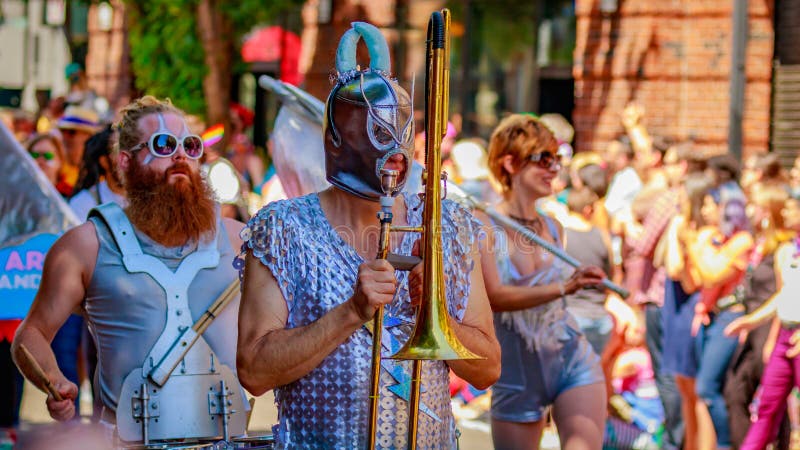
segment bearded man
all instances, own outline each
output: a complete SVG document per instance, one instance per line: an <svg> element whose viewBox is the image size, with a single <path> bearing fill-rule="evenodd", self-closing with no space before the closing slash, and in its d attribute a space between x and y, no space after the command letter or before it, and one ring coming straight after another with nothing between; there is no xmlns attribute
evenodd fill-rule
<svg viewBox="0 0 800 450"><path fill-rule="evenodd" d="M45 260L41 285L29 314L19 328L12 349L15 361L24 375L43 390L49 380L63 400L48 397L46 403L50 415L57 420L68 420L76 413L73 401L79 389L61 374L49 345L54 335L72 311L81 311L86 317L98 351L98 367L94 390L104 405L101 420L121 441L151 443L174 439L194 438L200 440L244 434L246 403L234 372L237 332L238 297L231 302L195 342L186 334L221 293L232 291L237 275L230 263L242 242L238 237L243 224L219 217L219 208L199 170L199 160L203 153L202 139L189 132L182 112L169 102L146 96L123 108L118 124L118 162L129 203L125 211L112 202L93 209L87 222L65 233L52 247ZM31 361L20 347L24 344L36 361ZM42 367L47 380L37 374L35 363ZM174 353L175 348L189 348L185 353Z"/></svg>

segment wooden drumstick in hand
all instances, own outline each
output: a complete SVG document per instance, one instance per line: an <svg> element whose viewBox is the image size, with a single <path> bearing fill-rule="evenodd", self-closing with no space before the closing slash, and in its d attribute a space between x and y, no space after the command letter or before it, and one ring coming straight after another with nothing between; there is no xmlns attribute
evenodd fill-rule
<svg viewBox="0 0 800 450"><path fill-rule="evenodd" d="M50 395L57 401L61 401L64 399L55 388L50 380L42 368L23 344L20 344L21 351L35 373L38 380L45 388Z"/></svg>

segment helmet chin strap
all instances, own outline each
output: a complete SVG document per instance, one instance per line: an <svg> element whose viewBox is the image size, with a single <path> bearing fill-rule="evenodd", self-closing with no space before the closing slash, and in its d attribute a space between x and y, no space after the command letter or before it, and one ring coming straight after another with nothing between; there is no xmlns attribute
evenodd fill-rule
<svg viewBox="0 0 800 450"><path fill-rule="evenodd" d="M163 113L157 113L157 117L159 124L159 129L154 132L156 133L166 133L173 134L167 127L164 118ZM143 162L144 165L149 165L155 158L152 152L148 150L147 156ZM187 126L185 121L183 121L182 138L190 134ZM150 145L150 143L147 144Z"/></svg>

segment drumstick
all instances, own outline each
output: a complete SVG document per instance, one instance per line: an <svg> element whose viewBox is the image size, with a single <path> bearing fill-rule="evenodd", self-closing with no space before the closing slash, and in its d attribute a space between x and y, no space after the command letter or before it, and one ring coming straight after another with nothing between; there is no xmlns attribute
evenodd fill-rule
<svg viewBox="0 0 800 450"><path fill-rule="evenodd" d="M198 334L202 334L216 317L236 296L239 292L240 282L238 278L231 283L215 301L203 314L192 327Z"/></svg>
<svg viewBox="0 0 800 450"><path fill-rule="evenodd" d="M254 406L256 402L256 398L250 397L248 401L250 408L247 414L246 421L245 419L246 425L246 430L250 430L250 420L252 416L254 410Z"/></svg>
<svg viewBox="0 0 800 450"><path fill-rule="evenodd" d="M55 388L42 368L25 346L24 344L20 344L20 349L25 358L34 372L40 383L44 384L45 388L56 401L61 401L64 399L61 395Z"/></svg>
<svg viewBox="0 0 800 450"><path fill-rule="evenodd" d="M211 324L227 305L235 299L239 292L240 283L237 277L223 292L192 326L191 331L187 329L182 331L175 342L159 359L158 364L150 371L148 375L151 380L160 386L164 384L180 361L185 356L196 341Z"/></svg>

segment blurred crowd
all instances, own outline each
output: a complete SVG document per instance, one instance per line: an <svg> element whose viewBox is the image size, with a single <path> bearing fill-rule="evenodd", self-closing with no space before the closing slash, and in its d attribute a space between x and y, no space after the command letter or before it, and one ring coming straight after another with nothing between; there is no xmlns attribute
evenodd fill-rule
<svg viewBox="0 0 800 450"><path fill-rule="evenodd" d="M626 301L600 290L584 289L567 297L567 307L602 362L608 385L609 415L604 442L608 448L761 448L774 440L778 448L797 448L798 404L791 375L777 381L768 373L763 382L772 383L768 405L764 405L762 381L766 366L786 363L785 349L772 356L781 329L795 326L786 313L775 316L774 298L783 288L776 255L781 250L796 255L800 250L796 237L800 227L800 155L788 172L774 153L749 155L742 163L730 154L705 152L691 141L652 135L645 126L645 110L634 103L625 108L620 120L626 131L600 151L572 153L573 130L564 118L550 114L540 117L558 139L561 168L552 183L552 195L538 201L538 211L558 220L565 227L565 249L583 264L601 266L612 280L623 285L632 293ZM490 204L499 200L487 173L485 145L479 139L445 140L443 149L451 177L473 195ZM480 417L488 410L487 393L473 391L455 382L456 413L468 418ZM787 261L783 270L796 266Z"/></svg>
<svg viewBox="0 0 800 450"><path fill-rule="evenodd" d="M800 156L788 172L773 153L750 155L742 163L729 154L707 154L690 141L650 134L645 126L646 112L638 105L629 105L620 118L626 132L597 152L572 152L573 129L564 118L553 114L540 117L559 141L560 170L552 182L553 194L539 201L536 208L564 225L566 250L584 264L601 266L612 280L632 292L627 300L598 289L583 289L567 297L567 307L601 361L606 375L610 417L605 435L608 448L742 448L752 423L764 420L780 425L781 433L767 426L767 438L779 437L779 448L789 448L791 431L800 427L796 397L786 395L764 418L761 381L778 338L778 328L792 321L780 316L771 322L756 315L781 287L781 279L776 280L776 254L782 247L795 246L800 220ZM72 84L69 95L53 99L35 115L14 111L0 111L0 118L29 152L43 173L83 221L93 206L110 201L125 205L125 193L115 167L113 113L106 102L87 87L82 68L70 64L65 74ZM198 118L191 131L203 137L207 145L204 160L205 172L222 204L223 214L244 221L267 202L282 196L274 167L256 149L246 134L254 119L251 111L233 104L226 149L214 143L215 135ZM497 203L501 198L489 175L485 139L460 137L458 116L448 126L442 145L443 165L451 181L482 202ZM81 317L76 315L63 327L53 342L60 368L79 385L93 372L92 350ZM479 418L487 412L490 392L478 391L453 378L451 392L461 418ZM4 411L3 427L16 423L20 393L18 389L15 408ZM2 340L10 342L18 321L2 321ZM424 134L419 132L416 142L417 159L424 163ZM22 383L18 373L13 384Z"/></svg>

